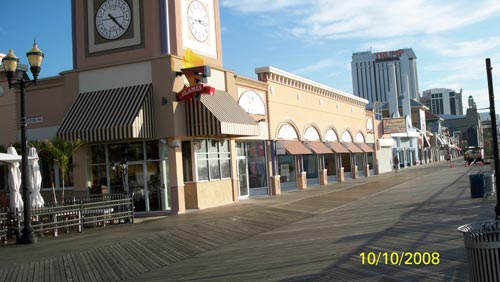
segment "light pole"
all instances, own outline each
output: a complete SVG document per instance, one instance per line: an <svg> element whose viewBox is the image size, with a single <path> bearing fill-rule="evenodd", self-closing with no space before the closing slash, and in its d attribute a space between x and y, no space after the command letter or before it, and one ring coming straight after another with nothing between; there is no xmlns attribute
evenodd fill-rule
<svg viewBox="0 0 500 282"><path fill-rule="evenodd" d="M25 111L25 88L30 86L36 84L39 73L41 69L41 65L44 55L38 48L35 41L32 49L26 53L30 65L30 69L33 75L34 79L30 80L25 70L17 70L19 60L15 55L11 49L8 53L2 60L3 65L9 84L9 89L15 88L20 90L20 114L22 157L22 179L21 177L24 207L24 224L19 244L30 244L35 242L33 235L33 229L31 225L31 208L30 193L27 184L27 168L28 156L26 134L26 125L27 127Z"/></svg>

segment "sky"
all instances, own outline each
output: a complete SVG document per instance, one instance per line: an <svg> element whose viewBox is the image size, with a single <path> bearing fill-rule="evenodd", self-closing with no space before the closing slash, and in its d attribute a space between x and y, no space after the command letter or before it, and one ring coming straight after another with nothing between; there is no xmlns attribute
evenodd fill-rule
<svg viewBox="0 0 500 282"><path fill-rule="evenodd" d="M316 0L312 1L296 0L220 0L220 12L223 59L224 68L234 71L239 75L256 79L255 67L272 66L352 94L351 62L353 53L367 51L378 52L412 48L417 57L419 92L432 88L447 88L463 92L463 102L466 109L468 95L473 96L478 108L489 108L485 58L492 58L496 113L500 113L500 1L496 0L401 0L397 1L385 0L372 1L364 0ZM26 63L25 53L30 49L34 38L45 55L40 77L54 76L63 71L72 69L71 13L69 0L50 0L51 5L41 5L37 0L21 0L11 3L11 8L19 13L3 13L0 23L0 53L6 53L10 47L22 61ZM25 9L32 4L38 9Z"/></svg>

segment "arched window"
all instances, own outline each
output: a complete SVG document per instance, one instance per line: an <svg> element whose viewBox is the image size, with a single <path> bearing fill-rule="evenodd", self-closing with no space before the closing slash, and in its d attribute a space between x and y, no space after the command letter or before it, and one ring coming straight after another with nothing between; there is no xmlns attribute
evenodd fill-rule
<svg viewBox="0 0 500 282"><path fill-rule="evenodd" d="M239 99L238 103L247 113L252 114L260 115L264 115L266 114L265 105L262 99L256 92L249 90L244 92L243 92Z"/></svg>
<svg viewBox="0 0 500 282"><path fill-rule="evenodd" d="M294 139L298 139L298 135L295 129L289 124L285 124L281 126L278 132L278 139L284 139L289 140Z"/></svg>
<svg viewBox="0 0 500 282"><path fill-rule="evenodd" d="M312 127L308 127L305 132L304 135L304 140L315 141L319 141L320 139L319 133L318 133L316 129Z"/></svg>
<svg viewBox="0 0 500 282"><path fill-rule="evenodd" d="M342 135L341 141L344 142L352 142L352 138L350 133L348 131L344 131Z"/></svg>
<svg viewBox="0 0 500 282"><path fill-rule="evenodd" d="M355 137L355 143L365 143L365 141L363 135L361 133L357 133Z"/></svg>
<svg viewBox="0 0 500 282"><path fill-rule="evenodd" d="M333 142L338 141L338 139L337 134L333 131L335 130L329 129L328 129L325 135L325 141L328 141Z"/></svg>

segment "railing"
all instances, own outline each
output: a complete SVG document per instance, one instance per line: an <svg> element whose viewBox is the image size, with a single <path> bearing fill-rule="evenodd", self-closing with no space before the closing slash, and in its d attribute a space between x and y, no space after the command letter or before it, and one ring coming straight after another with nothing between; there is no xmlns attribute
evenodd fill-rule
<svg viewBox="0 0 500 282"><path fill-rule="evenodd" d="M85 228L100 226L105 226L109 224L133 223L134 219L133 209L133 200L131 195L119 194L121 195L105 195L95 196L90 198L68 201L62 204L52 205L47 205L42 208L32 208L32 225L34 233L40 236L44 236L48 233L57 238L60 230L68 232L75 230L82 233ZM0 239L4 242L10 237L18 237L23 226L23 216L22 212L12 212L9 210L0 211Z"/></svg>

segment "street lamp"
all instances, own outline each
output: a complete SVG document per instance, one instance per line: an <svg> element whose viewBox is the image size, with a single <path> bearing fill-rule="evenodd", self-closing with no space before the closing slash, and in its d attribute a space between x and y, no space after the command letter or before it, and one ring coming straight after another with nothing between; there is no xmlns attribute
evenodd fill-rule
<svg viewBox="0 0 500 282"><path fill-rule="evenodd" d="M31 208L30 193L27 184L27 166L28 159L27 154L26 127L27 125L25 111L25 88L36 84L39 73L41 69L41 65L44 55L38 48L35 41L32 49L26 53L30 65L30 69L33 75L34 79L30 80L25 70L18 70L18 66L19 60L12 50L9 50L8 54L2 59L3 66L8 80L9 89L15 88L20 90L20 113L21 135L22 157L22 179L21 177L24 207L24 225L19 243L24 244L30 244L35 242L33 235L33 229L31 225Z"/></svg>

